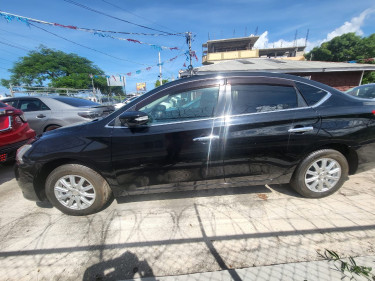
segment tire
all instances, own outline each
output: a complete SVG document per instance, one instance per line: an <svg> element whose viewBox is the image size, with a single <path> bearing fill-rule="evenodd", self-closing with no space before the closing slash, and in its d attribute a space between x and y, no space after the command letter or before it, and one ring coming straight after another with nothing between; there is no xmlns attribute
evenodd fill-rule
<svg viewBox="0 0 375 281"><path fill-rule="evenodd" d="M338 190L348 178L348 170L349 168L347 160L344 155L337 151L332 149L322 149L314 152L310 154L299 164L294 173L290 183L293 188L301 195L308 198L321 198L332 194Z"/></svg>
<svg viewBox="0 0 375 281"><path fill-rule="evenodd" d="M78 164L65 164L54 169L47 178L45 186L46 195L52 205L67 215L82 216L95 213L99 211L108 203L112 196L111 190L108 184L103 177L93 170L85 166ZM75 182L72 187L71 182Z"/></svg>
<svg viewBox="0 0 375 281"><path fill-rule="evenodd" d="M60 125L48 125L44 130L44 132L46 132L57 129L61 127Z"/></svg>

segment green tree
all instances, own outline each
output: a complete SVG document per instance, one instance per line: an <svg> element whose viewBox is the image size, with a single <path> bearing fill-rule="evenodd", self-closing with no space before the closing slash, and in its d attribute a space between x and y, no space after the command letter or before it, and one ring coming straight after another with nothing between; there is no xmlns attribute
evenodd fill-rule
<svg viewBox="0 0 375 281"><path fill-rule="evenodd" d="M160 80L157 80L155 83L155 88L160 86ZM167 79L162 79L162 83L163 85L169 82L169 80Z"/></svg>
<svg viewBox="0 0 375 281"><path fill-rule="evenodd" d="M353 33L348 33L336 37L329 41L324 43L319 47L314 48L308 53L304 55L307 60L322 61L326 61L339 62L352 61L356 60L360 63L374 63L373 59L372 61L367 59L375 57L375 33L367 37L362 38L358 36ZM375 72L366 72L362 80L362 84L373 83L375 82Z"/></svg>
<svg viewBox="0 0 375 281"><path fill-rule="evenodd" d="M115 87L109 88L106 84L106 78L97 76L103 75L104 71L87 59L72 53L69 54L61 51L50 49L42 45L35 51L31 51L25 56L20 58L9 71L12 73L9 80L2 79L1 84L7 88L11 82L14 85L40 86L47 85L52 87L84 89L91 87L92 83L89 74L95 75L99 78L94 78L95 87L99 87L103 92L108 93L115 91L122 93L122 87Z"/></svg>

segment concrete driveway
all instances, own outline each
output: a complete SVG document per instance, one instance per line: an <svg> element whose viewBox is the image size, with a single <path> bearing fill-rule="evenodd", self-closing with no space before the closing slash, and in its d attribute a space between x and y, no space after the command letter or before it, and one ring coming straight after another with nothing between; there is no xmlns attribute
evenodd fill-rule
<svg viewBox="0 0 375 281"><path fill-rule="evenodd" d="M48 206L39 207L34 203L24 199L14 179L11 166L0 166L0 280L112 280L185 274L229 269L317 260L321 259L318 253L330 248L343 256L370 256L375 254L375 169L352 176L339 192L327 198L317 200L301 198L287 186L266 186L244 187L153 195L133 196L119 203L115 201L105 210L97 214L85 217L69 217ZM310 280L319 280L319 272Z"/></svg>

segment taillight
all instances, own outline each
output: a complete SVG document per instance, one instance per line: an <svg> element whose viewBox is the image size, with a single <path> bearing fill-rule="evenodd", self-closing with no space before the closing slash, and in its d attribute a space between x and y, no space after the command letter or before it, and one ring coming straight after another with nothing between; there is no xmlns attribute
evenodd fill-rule
<svg viewBox="0 0 375 281"><path fill-rule="evenodd" d="M375 115L375 110L372 110L372 114Z"/></svg>

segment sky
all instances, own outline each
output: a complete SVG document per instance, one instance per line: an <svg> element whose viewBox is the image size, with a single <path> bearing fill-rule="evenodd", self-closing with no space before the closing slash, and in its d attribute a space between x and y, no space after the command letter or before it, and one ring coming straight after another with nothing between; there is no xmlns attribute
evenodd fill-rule
<svg viewBox="0 0 375 281"><path fill-rule="evenodd" d="M158 50L153 45L179 49L164 49L160 52L162 64L162 75L164 79L177 79L179 70L189 64L184 53L188 50L184 33L189 31L193 33L192 49L196 52L198 60L193 60L193 67L201 67L202 55L202 44L209 40L248 36L255 34L260 36L256 46L260 48L292 45L297 33L297 43L304 46L308 31L307 51L323 42L348 32L354 32L362 37L375 33L375 0L316 0L294 1L268 0L209 0L173 1L161 0L157 1L143 0L130 1L120 0L7 0L0 3L0 11L61 25L92 29L126 32L131 34L105 33L117 38L102 37L98 34L43 24L28 25L21 21L13 20L9 22L0 15L0 79L10 77L9 70L16 61L42 44L48 47L68 53L74 53L87 58L109 75L126 75L126 91L130 93L136 90L136 82L147 82L147 90L154 88L155 81L159 79ZM8 89L0 86L0 94L9 93ZM137 40L146 44L135 43L124 39ZM152 35L139 35L133 33L144 33Z"/></svg>

